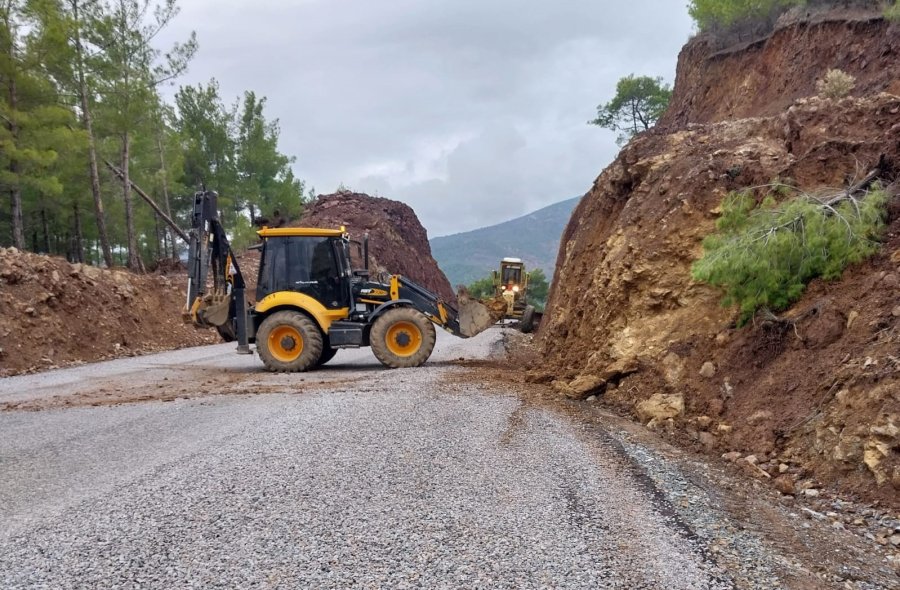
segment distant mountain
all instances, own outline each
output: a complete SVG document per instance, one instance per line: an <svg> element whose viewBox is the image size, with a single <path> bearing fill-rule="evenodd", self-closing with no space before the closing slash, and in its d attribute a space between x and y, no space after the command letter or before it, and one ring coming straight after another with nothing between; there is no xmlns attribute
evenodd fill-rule
<svg viewBox="0 0 900 590"><path fill-rule="evenodd" d="M454 287L461 284L468 284L487 275L493 270L498 268L502 257L518 257L524 260L529 271L536 268L542 268L549 279L554 272L560 237L571 215L581 196L551 205L521 217L495 225L466 232L430 239L432 254Z"/></svg>

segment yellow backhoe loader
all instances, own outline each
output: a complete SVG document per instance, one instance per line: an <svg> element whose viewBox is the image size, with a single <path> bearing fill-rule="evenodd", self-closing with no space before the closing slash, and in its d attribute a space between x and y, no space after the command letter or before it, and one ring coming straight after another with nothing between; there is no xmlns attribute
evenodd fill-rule
<svg viewBox="0 0 900 590"><path fill-rule="evenodd" d="M195 194L189 242L189 279L185 318L196 326L215 327L225 340L236 340L238 353L250 354L253 343L267 370L282 372L306 371L327 363L339 349L370 346L380 363L393 368L421 366L429 357L436 342L435 325L466 339L490 327L495 322L485 305L462 296L457 309L435 294L400 275L393 275L385 282L373 282L368 275L368 238L361 245L365 269L351 268L351 242L345 229L281 228L259 230L261 254L255 304L249 306L245 296L246 284L218 216L216 192L202 191Z"/></svg>

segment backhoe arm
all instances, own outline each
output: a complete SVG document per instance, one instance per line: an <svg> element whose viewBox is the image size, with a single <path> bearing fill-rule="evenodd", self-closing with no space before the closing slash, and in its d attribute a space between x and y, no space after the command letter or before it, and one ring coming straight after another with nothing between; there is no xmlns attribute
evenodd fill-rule
<svg viewBox="0 0 900 590"><path fill-rule="evenodd" d="M189 235L188 271L188 290L185 315L195 326L215 326L223 337L238 340L238 352L249 353L247 330L247 315L245 293L245 283L223 227L219 221L217 205L217 193L210 191L195 192Z"/></svg>

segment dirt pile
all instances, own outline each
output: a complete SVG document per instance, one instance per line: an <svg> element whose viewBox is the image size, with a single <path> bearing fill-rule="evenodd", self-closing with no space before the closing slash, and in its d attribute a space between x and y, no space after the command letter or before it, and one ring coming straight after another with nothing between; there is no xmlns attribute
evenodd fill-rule
<svg viewBox="0 0 900 590"><path fill-rule="evenodd" d="M182 324L181 313L186 296L183 289L186 282L182 276L137 275L121 270L105 270L86 265L68 263L64 259L0 248L0 377L70 364L215 342L215 334Z"/></svg>
<svg viewBox="0 0 900 590"><path fill-rule="evenodd" d="M418 283L452 303L457 301L452 287L432 256L426 231L412 209L406 204L388 199L357 193L341 192L328 195L320 195L305 211L298 225L310 227L335 228L345 226L352 239L361 241L365 233L369 233L370 257L370 268L373 278L380 274L400 274ZM354 261L361 268L363 263Z"/></svg>
<svg viewBox="0 0 900 590"><path fill-rule="evenodd" d="M572 398L599 395L609 404L717 454L730 451L753 456L752 475L771 480L788 480L796 491L814 486L816 480L898 504L900 477L900 202L893 200L887 241L881 255L848 271L839 283L815 283L782 323L766 322L736 330L735 313L720 307L718 291L691 281L690 264L701 255L701 240L713 230L723 197L730 191L785 180L807 191L842 186L851 178L861 176L883 158L887 180L896 179L900 163L900 96L883 93L839 100L795 97L814 82L813 75L831 68L830 53L807 50L805 39L824 45L825 40L811 37L812 23L778 30L770 39L733 53L731 70L716 65L722 56L705 54L693 43L682 52L676 98L667 126L633 140L598 178L575 212L562 238L555 283L538 343L546 366L531 371L531 380L550 383ZM875 65L861 88L884 89L900 75L896 51L889 63L866 39L874 26L896 46L896 30L879 23L834 25L826 47L837 46ZM792 63L794 76L782 102L760 98L758 117L726 120L731 114L757 115L743 100L746 79L773 80L771 95L781 97L773 65ZM725 104L740 105L742 110L716 109ZM722 122L683 124L694 119Z"/></svg>

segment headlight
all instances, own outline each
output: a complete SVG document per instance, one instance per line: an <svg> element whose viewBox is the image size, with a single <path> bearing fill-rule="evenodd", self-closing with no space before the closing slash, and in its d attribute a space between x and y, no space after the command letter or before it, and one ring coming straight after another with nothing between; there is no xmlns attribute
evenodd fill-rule
<svg viewBox="0 0 900 590"><path fill-rule="evenodd" d="M520 289L518 285L514 286L513 287L512 289L514 293L518 293Z"/></svg>

